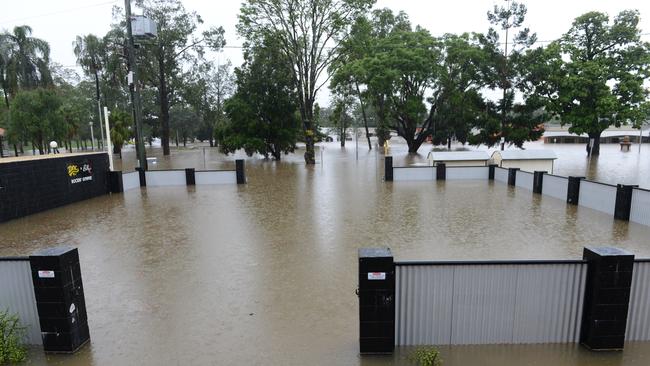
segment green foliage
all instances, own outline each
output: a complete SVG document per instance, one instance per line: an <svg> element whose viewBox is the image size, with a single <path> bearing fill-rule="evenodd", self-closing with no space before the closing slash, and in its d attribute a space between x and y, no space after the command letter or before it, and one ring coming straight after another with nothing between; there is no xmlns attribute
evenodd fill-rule
<svg viewBox="0 0 650 366"><path fill-rule="evenodd" d="M27 354L27 350L24 344L25 328L21 326L17 315L11 314L7 311L0 311L0 364L11 363L17 363L25 361Z"/></svg>
<svg viewBox="0 0 650 366"><path fill-rule="evenodd" d="M131 128L133 121L132 114L119 109L115 109L111 111L109 116L110 132L111 141L113 145L113 152L117 154L121 154L121 150L123 146L133 135Z"/></svg>
<svg viewBox="0 0 650 366"><path fill-rule="evenodd" d="M228 120L218 126L216 133L220 148L224 153L231 153L238 149L244 149L249 156L256 152L280 161L281 154L294 151L299 129L295 90L286 56L280 51L276 39L269 38L262 44L253 47L246 52L246 62L241 68L236 70L237 82L237 92L225 104L225 110Z"/></svg>
<svg viewBox="0 0 650 366"><path fill-rule="evenodd" d="M225 45L224 31L222 27L209 29L197 35L198 25L204 22L198 13L187 11L180 0L139 0L135 3L143 10L143 14L156 22L158 26L158 35L150 44L140 48L139 69L143 80L157 91L158 99L161 140L164 155L169 155L170 125L170 108L177 100L184 83L183 74L183 62L192 63L203 58L206 46L213 50L218 50Z"/></svg>
<svg viewBox="0 0 650 366"><path fill-rule="evenodd" d="M314 105L317 93L323 85L320 80L326 70L336 59L341 39L345 38L349 26L359 16L363 14L374 4L375 0L315 0L293 1L261 0L246 0L242 5L239 16L238 31L247 41L253 44L262 42L271 35L278 40L278 48L286 55L289 65L289 70L297 96L304 137L306 145L305 162L309 164L315 164L314 149L315 123L314 112Z"/></svg>
<svg viewBox="0 0 650 366"><path fill-rule="evenodd" d="M539 100L550 112L560 117L561 123L570 125L569 131L578 134L586 133L595 140L592 153L596 156L599 152L599 141L602 131L613 125L618 127L623 124L638 126L647 119L650 106L648 102L648 89L643 84L650 76L650 44L640 41L639 12L630 10L619 13L611 24L607 15L599 12L589 12L575 19L571 28L560 40L546 47L530 51L527 56L530 66L524 84L528 95Z"/></svg>
<svg viewBox="0 0 650 366"><path fill-rule="evenodd" d="M416 348L414 352L409 355L409 360L419 366L438 366L442 365L442 360L440 357L439 351L434 347L430 346L428 347L420 347Z"/></svg>
<svg viewBox="0 0 650 366"><path fill-rule="evenodd" d="M11 103L11 119L9 129L9 139L13 141L20 141L24 138L29 141L33 142L42 155L45 151L49 140L63 140L66 135L66 127L60 109L62 105L62 99L54 89L37 88L33 90L19 92L14 98Z"/></svg>

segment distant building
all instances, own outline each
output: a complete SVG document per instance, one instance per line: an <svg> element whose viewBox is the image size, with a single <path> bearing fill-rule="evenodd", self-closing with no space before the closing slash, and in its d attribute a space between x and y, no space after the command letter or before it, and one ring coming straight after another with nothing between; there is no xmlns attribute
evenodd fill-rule
<svg viewBox="0 0 650 366"><path fill-rule="evenodd" d="M554 160L558 158L554 151L550 150L526 150L510 149L512 150L496 151L492 154L491 163L503 168L518 168L522 170L530 172L539 171L544 171L553 174Z"/></svg>
<svg viewBox="0 0 650 366"><path fill-rule="evenodd" d="M589 139L588 134L583 134L579 135L568 132L568 126L564 127L557 124L548 123L544 125L545 131L542 138L545 143L588 143ZM630 126L623 126L619 128L613 127L609 128L602 133L600 143L620 143L625 136L629 136L630 142L638 143L640 138L640 133L639 129L635 129ZM642 132L642 142L650 142L650 126L646 125Z"/></svg>

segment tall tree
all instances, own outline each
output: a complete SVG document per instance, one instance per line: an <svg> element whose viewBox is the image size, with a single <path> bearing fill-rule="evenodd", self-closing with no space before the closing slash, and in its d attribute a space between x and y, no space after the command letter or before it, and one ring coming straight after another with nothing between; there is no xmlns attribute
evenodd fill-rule
<svg viewBox="0 0 650 366"><path fill-rule="evenodd" d="M531 70L525 84L528 93L544 102L548 110L560 117L562 125L570 125L569 131L578 134L587 133L594 146L587 145L587 151L594 155L599 155L601 133L610 126L618 126L628 123L638 127L647 119L650 106L648 100L649 90L643 83L650 78L650 44L640 41L639 15L637 11L627 10L619 13L612 22L606 14L598 12L589 12L575 19L570 30L558 41L546 47L529 52Z"/></svg>
<svg viewBox="0 0 650 366"><path fill-rule="evenodd" d="M433 125L433 144L446 144L450 150L453 139L465 144L472 137L471 130L481 118L486 105L480 90L487 85L485 75L487 69L485 65L487 57L476 36L465 33L460 35L446 34L441 38L443 49L443 59L440 72L440 90L436 99L437 105Z"/></svg>
<svg viewBox="0 0 650 366"><path fill-rule="evenodd" d="M181 79L183 62L187 62L194 57L202 57L205 46L217 51L225 44L224 31L222 27L211 29L200 34L196 34L199 24L203 23L202 18L195 12L186 11L180 0L138 0L136 4L143 9L144 15L156 22L158 27L158 34L151 45L146 45L141 48L142 55L141 59L145 64L141 64L139 69L145 80L157 90L160 110L161 134L161 142L164 155L169 155L170 127L170 108L177 99L183 80Z"/></svg>
<svg viewBox="0 0 650 366"><path fill-rule="evenodd" d="M296 91L291 72L290 65L275 39L267 38L263 43L255 45L246 51L244 65L235 71L237 79L237 91L225 104L225 111L229 119L217 127L217 137L221 151L229 153L242 148L250 156L256 152L279 161L283 153L293 152L300 131Z"/></svg>
<svg viewBox="0 0 650 366"><path fill-rule="evenodd" d="M359 100L359 105L362 119L366 128L367 139L370 147L368 128L369 121L374 118L376 122L376 132L379 146L383 145L385 140L390 139L390 129L392 124L389 120L388 108L389 104L388 95L390 89L385 86L389 81L385 78L378 77L378 73L384 72L377 63L368 62L380 48L380 41L384 40L396 31L410 31L411 25L407 15L402 12L395 14L389 9L375 9L369 16L364 15L357 18L350 31L350 35L342 43L339 57L330 67L330 71L333 75L330 87L336 91L355 94Z"/></svg>
<svg viewBox="0 0 650 366"><path fill-rule="evenodd" d="M305 160L306 164L315 164L314 138L316 134L314 123L314 105L318 91L326 84L329 76L325 76L328 67L337 59L341 39L345 39L350 24L373 5L375 0L247 0L242 4L237 31L251 43L261 42L268 34L279 39L279 45L289 60L295 88L298 92L298 99L303 132L306 145Z"/></svg>
<svg viewBox="0 0 650 366"><path fill-rule="evenodd" d="M487 11L487 17L490 23L499 27L504 34L504 41L501 42L497 29L490 28L487 35L484 39L484 44L486 48L492 55L493 74L491 86L500 88L502 92L502 97L499 103L501 119L501 126L499 134L502 139L501 150L503 150L507 142L511 142L512 136L508 136L508 131L520 131L521 127L514 124L519 120L512 118L512 111L515 106L513 85L517 83L517 78L521 76L515 72L519 69L516 65L519 56L537 40L536 33L531 33L528 28L522 27L528 8L523 4L514 1L506 0L506 6L495 5L492 11ZM517 31L513 36L509 33ZM488 143L491 141L483 141Z"/></svg>

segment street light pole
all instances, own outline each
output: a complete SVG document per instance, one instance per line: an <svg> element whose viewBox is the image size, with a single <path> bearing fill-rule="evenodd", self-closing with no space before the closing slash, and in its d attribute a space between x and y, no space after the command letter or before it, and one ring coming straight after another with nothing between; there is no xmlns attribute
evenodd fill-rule
<svg viewBox="0 0 650 366"><path fill-rule="evenodd" d="M132 101L135 112L136 136L136 140L139 164L140 168L144 170L148 170L142 131L142 114L140 96L140 87L138 82L136 61L135 56L135 50L133 36L132 32L130 0L125 0L126 23L127 27L128 53L128 57L131 80L129 80L133 85L133 96Z"/></svg>

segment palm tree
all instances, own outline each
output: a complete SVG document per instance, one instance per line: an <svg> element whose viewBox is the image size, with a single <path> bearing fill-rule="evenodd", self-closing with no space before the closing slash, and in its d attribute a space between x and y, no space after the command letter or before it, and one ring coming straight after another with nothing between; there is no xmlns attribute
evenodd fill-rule
<svg viewBox="0 0 650 366"><path fill-rule="evenodd" d="M49 69L49 58L50 48L47 42L39 38L31 37L32 31L31 27L25 25L14 27L13 31L0 34L0 87L3 91L5 103L9 109L10 99L21 89L30 89L42 86L48 86L53 84L51 73ZM17 156L18 152L14 139L14 149ZM21 135L15 131L10 135L15 136Z"/></svg>
<svg viewBox="0 0 650 366"><path fill-rule="evenodd" d="M77 36L75 42L73 43L75 56L77 57L77 62L86 74L94 76L96 87L96 97L98 112L99 126L101 134L102 144L104 143L104 137L102 123L99 78L99 73L102 68L102 53L105 49L104 41L92 34L89 34L84 36Z"/></svg>

